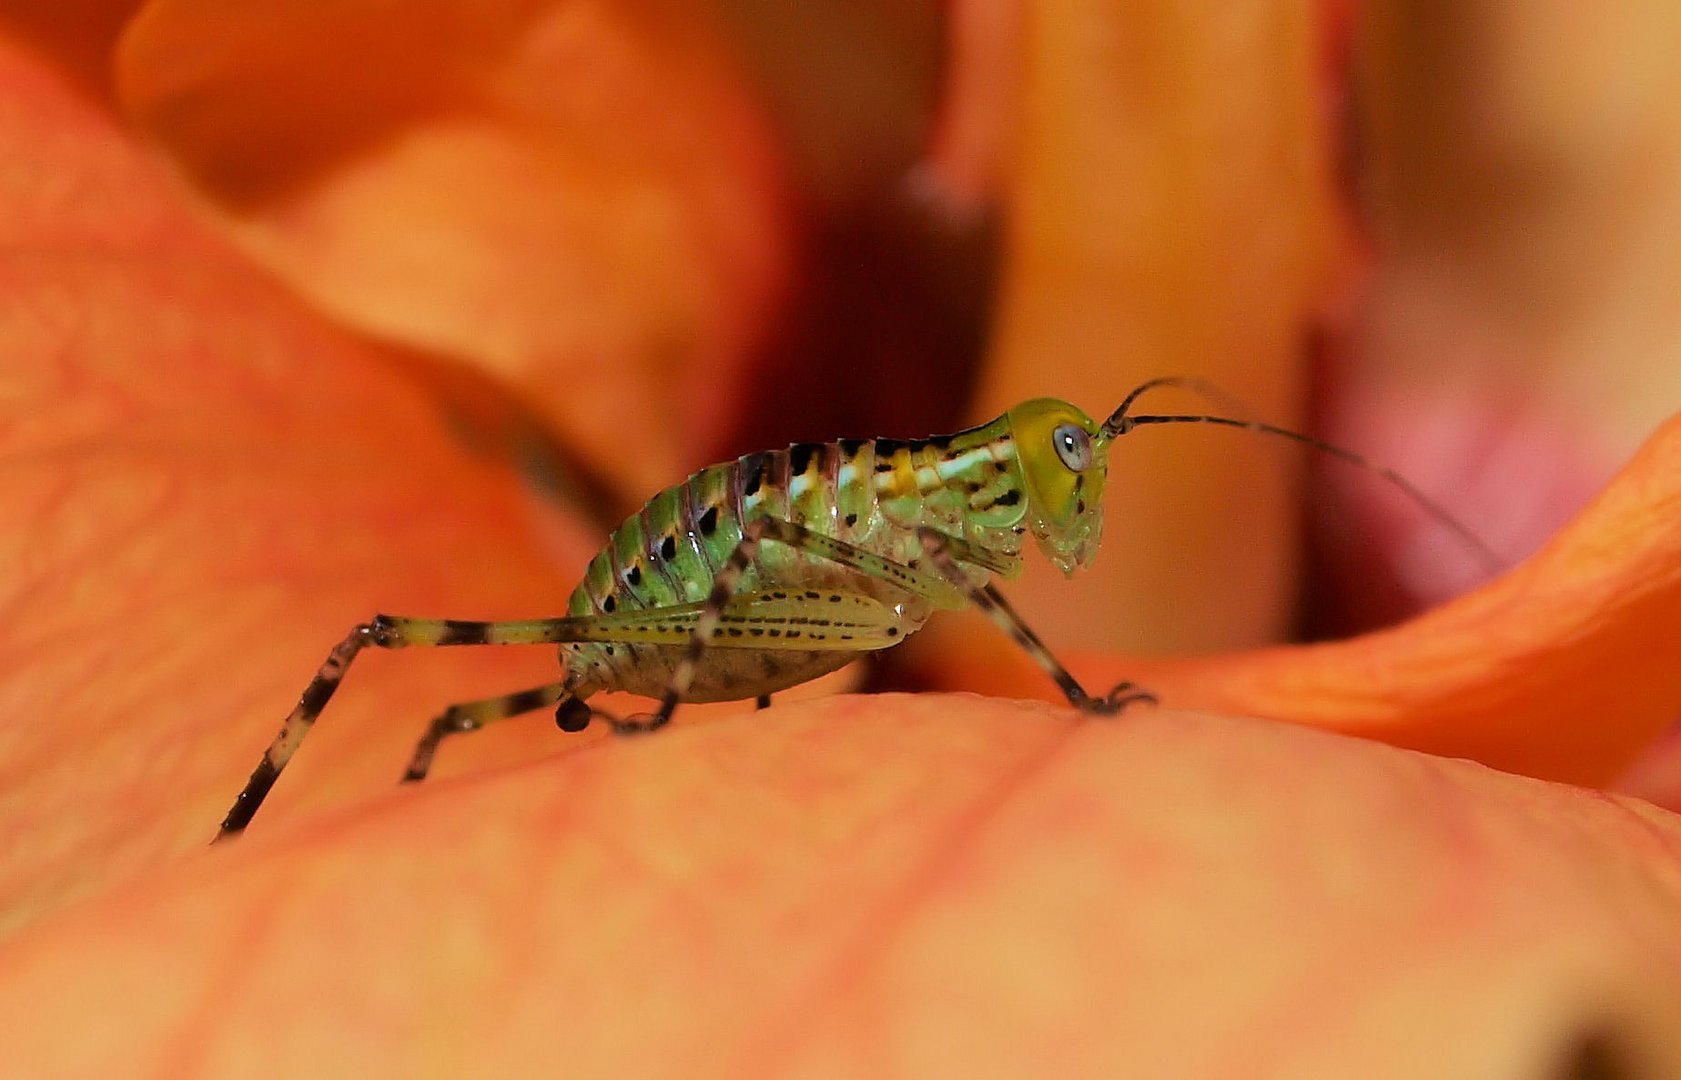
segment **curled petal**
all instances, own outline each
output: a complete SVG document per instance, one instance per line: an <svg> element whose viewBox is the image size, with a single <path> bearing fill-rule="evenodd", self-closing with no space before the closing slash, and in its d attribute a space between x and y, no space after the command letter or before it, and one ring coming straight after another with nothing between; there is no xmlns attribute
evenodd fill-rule
<svg viewBox="0 0 1681 1080"><path fill-rule="evenodd" d="M771 137L708 12L689 2L580 0L427 0L400 6L366 0L225 4L212 0L156 0L126 34L118 71L122 99L143 130L166 151L231 236L324 310L385 337L476 365L514 388L602 474L639 493L666 483L729 406L734 380L781 288L790 237Z"/></svg>
<svg viewBox="0 0 1681 1080"><path fill-rule="evenodd" d="M124 26L144 4L145 0L70 0L66 2L13 4L0 13L0 31L19 47L44 58L95 100L106 103L110 94L110 65L112 50Z"/></svg>

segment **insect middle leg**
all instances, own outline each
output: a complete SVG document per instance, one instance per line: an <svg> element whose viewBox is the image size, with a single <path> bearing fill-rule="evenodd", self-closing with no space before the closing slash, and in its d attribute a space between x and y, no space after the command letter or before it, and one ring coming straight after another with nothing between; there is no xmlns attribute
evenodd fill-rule
<svg viewBox="0 0 1681 1080"><path fill-rule="evenodd" d="M530 689L466 703L452 705L430 723L415 749L400 782L409 783L423 781L429 772L440 743L449 736L477 731L494 722L513 718L555 705L557 725L565 732L583 731L594 717L604 718L614 730L638 730L633 723L589 706L580 698L571 695L568 683L563 680ZM756 708L761 710L769 707L772 695L764 694L756 697Z"/></svg>
<svg viewBox="0 0 1681 1080"><path fill-rule="evenodd" d="M1155 696L1129 682L1120 683L1103 696L1095 698L1071 675L991 584L977 586L959 563L996 570L1002 566L992 553L929 526L918 529L918 537L937 574L890 560L785 520L765 518L750 523L732 556L718 575L706 608L714 621L732 594L736 583L755 558L759 543L766 538L845 566L924 598L938 599L954 590L982 609L1050 675L1074 707L1097 714L1114 714L1133 704L1156 701ZM716 624L703 610L683 664L679 666L659 712L641 726L649 731L665 724L687 685ZM897 628L887 627L878 647L896 644Z"/></svg>
<svg viewBox="0 0 1681 1080"><path fill-rule="evenodd" d="M756 518L744 527L741 539L715 576L713 587L700 609L684 654L655 713L623 722L614 728L622 734L655 731L669 722L683 696L688 692L706 649L715 646L715 636L748 568L754 564L760 544L768 538L807 554L837 563L919 595L931 595L946 587L939 579L792 522L775 518ZM863 651L888 647L901 641L901 630L894 620L866 629L861 627L841 647ZM758 699L761 708L769 705L767 694Z"/></svg>
<svg viewBox="0 0 1681 1080"><path fill-rule="evenodd" d="M428 773L439 745L446 737L478 730L491 723L518 716L559 703L569 696L568 684L563 680L530 689L450 706L430 723L417 745L401 781L406 783L422 781ZM579 730L589 722L589 708L580 699L572 698L570 702L583 711ZM558 715L565 716L572 711L564 707Z"/></svg>
<svg viewBox="0 0 1681 1080"><path fill-rule="evenodd" d="M1002 594L990 583L978 587L962 569L959 562L970 546L966 542L935 529L923 527L917 533L928 558L946 579L966 592L970 600L1016 641L1057 684L1071 704L1083 711L1104 715L1116 714L1131 704L1157 702L1155 696L1130 682L1120 682L1101 698L1090 695L1008 603Z"/></svg>
<svg viewBox="0 0 1681 1080"><path fill-rule="evenodd" d="M716 630L748 567L755 562L760 544L769 539L806 554L841 565L918 597L938 602L967 595L970 585L967 575L957 568L949 553L944 557L957 577L909 566L781 518L759 518L748 523L737 546L715 576L714 585L699 614L682 661L678 664L657 713L617 726L624 733L656 730L666 724L689 688L705 650L712 645ZM948 536L942 552L954 552L965 561L994 572L1006 569L1006 564L994 554ZM888 648L902 640L900 626L886 623L870 630L867 642L855 641L851 647L873 649ZM1091 700L1067 672L1051 659L1065 682L1059 682L1075 703ZM1118 710L1125 700L1108 709Z"/></svg>

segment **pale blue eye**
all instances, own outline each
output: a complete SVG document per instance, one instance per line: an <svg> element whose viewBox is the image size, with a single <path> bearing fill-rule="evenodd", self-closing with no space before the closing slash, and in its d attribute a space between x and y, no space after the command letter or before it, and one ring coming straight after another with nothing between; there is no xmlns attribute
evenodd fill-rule
<svg viewBox="0 0 1681 1080"><path fill-rule="evenodd" d="M1091 466L1093 454L1091 442L1086 432L1078 425L1066 423L1057 427L1053 432L1053 442L1057 453L1062 462L1071 470L1077 472L1083 471Z"/></svg>

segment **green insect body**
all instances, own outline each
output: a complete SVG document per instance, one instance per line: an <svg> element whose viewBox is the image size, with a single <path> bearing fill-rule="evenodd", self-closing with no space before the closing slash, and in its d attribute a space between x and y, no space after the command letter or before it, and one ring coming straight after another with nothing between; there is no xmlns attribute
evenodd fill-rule
<svg viewBox="0 0 1681 1080"><path fill-rule="evenodd" d="M679 702L759 698L835 670L866 652L892 647L919 629L936 611L979 606L1047 672L1074 707L1109 714L1152 696L1124 683L1102 696L1089 695L1010 608L991 580L1018 576L1029 539L1066 574L1090 564L1098 547L1109 452L1114 440L1144 424L1210 423L1281 436L1377 471L1497 565L1498 557L1405 479L1350 452L1269 424L1209 415L1131 415L1130 406L1145 391L1168 385L1210 392L1195 380L1165 377L1142 384L1101 426L1068 402L1040 398L1017 405L993 421L950 436L910 441L875 439L796 444L705 468L657 495L615 531L589 564L562 617L488 622L380 616L356 627L329 654L234 802L216 839L241 833L363 647L559 644L562 677L543 686L448 708L424 731L403 780L423 779L443 738L549 706L563 731L580 731L598 716L622 733L654 730L669 721ZM622 720L589 707L588 698L611 690L660 698L657 713Z"/></svg>
<svg viewBox="0 0 1681 1080"><path fill-rule="evenodd" d="M1027 403L984 425L944 438L909 441L877 439L798 444L709 467L658 494L619 527L589 565L567 608L572 617L618 617L600 629L604 640L561 644L561 662L575 697L616 690L658 698L672 682L694 622L689 617L636 622L633 612L668 611L705 602L718 574L740 543L745 523L761 517L783 520L916 570L926 563L918 528L931 528L989 553L996 571L1008 579L1019 574L1024 537L1031 535L1065 569L1087 562L1096 550L1104 462L1100 457L1084 475L1071 473L1050 448L1049 432L1068 424L1094 438L1098 429L1083 413L1068 404L1045 399ZM786 545L764 544L736 588L737 601L724 611L712 649L682 697L687 701L736 700L776 692L839 668L866 650L890 646L920 628L934 611L969 605L965 589L938 578L930 596L910 593L889 581ZM969 582L982 586L994 570L970 566ZM1024 452L1016 431L1045 434ZM1059 484L1064 474L1075 478L1074 487ZM1054 457L1051 469L1034 455Z"/></svg>

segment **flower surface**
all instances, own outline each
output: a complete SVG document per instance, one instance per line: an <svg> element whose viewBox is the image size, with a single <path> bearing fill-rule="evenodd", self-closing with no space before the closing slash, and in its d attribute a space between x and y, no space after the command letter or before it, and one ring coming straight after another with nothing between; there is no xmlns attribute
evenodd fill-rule
<svg viewBox="0 0 1681 1080"><path fill-rule="evenodd" d="M1602 790L1661 737L1681 701L1681 428L1663 425L1615 476L1596 458L1570 476L1598 494L1532 557L1439 609L1349 641L1279 646L1303 571L1288 462L1189 430L1120 444L1100 565L1075 583L1035 572L1010 594L1091 687L1135 678L1164 702L1103 721L1054 705L939 692L781 702L768 713L690 709L658 739L561 736L539 717L451 741L427 785L393 786L416 738L443 705L552 679L545 651L427 650L365 656L243 840L206 849L219 816L325 650L374 610L483 619L558 613L611 508L623 509L763 421L766 379L825 378L780 348L813 298L825 214L903 163L814 166L791 149L805 113L765 87L798 83L764 48L800 30L723 4L530 2L312 5L153 1L0 17L0 521L0 1015L23 1020L0 1044L6 1074L1034 1073L1229 1076L1676 1076L1681 830L1667 810ZM1147 376L1194 370L1281 422L1308 422L1308 334L1325 331L1330 296L1366 289L1341 328L1357 386L1408 366L1393 329L1424 276L1349 237L1324 105L1323 10L1245 3L1217 30L1166 3L1021 10L954 5L949 64L917 61L928 26L881 17L871 40L904 46L861 107L926 116L934 150L907 189L952 230L999 207L996 324L973 381L977 415L1042 392L1104 410ZM936 690L1051 698L1050 684L981 619L956 616L914 640L916 680ZM1634 774L1641 793L1671 799L1674 749L1665 742ZM1410 70L1375 7L1365 31L1399 87ZM1416 401L1400 377L1332 423ZM1663 339L1655 314L1619 339L1631 355ZM1422 574L1439 583L1467 553L1435 552Z"/></svg>

